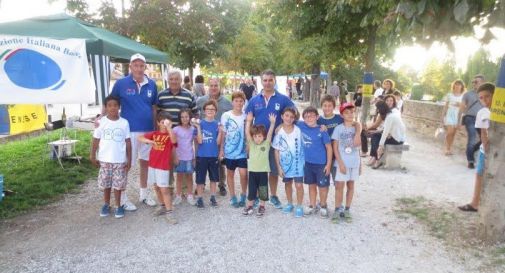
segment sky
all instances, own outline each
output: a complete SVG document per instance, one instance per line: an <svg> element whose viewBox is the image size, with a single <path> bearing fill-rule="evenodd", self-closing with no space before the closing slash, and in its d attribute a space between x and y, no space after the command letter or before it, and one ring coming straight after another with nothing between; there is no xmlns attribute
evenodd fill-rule
<svg viewBox="0 0 505 273"><path fill-rule="evenodd" d="M50 4L48 0L0 0L0 22L12 21L19 20L31 17L65 12L66 1L62 0L53 0ZM434 43L429 49L419 46L406 46L398 48L391 66L392 69L396 70L403 66L408 66L417 71L422 71L431 59L444 59L451 54L447 48L443 45ZM459 37L456 41L456 52L454 53L456 58L456 68L465 69L468 58L481 47L481 46L476 38ZM498 40L494 40L488 45L484 46L491 54L491 59L496 60L505 54L505 29L492 29L493 33L498 36ZM95 11L100 6L101 0L87 0L91 11ZM116 7L120 7L122 0L113 0ZM126 5L130 1L124 1Z"/></svg>

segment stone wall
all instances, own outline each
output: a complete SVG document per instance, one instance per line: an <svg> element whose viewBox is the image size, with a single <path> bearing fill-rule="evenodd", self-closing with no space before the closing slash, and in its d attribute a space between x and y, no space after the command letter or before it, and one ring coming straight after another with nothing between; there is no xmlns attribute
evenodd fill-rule
<svg viewBox="0 0 505 273"><path fill-rule="evenodd" d="M443 140L437 140L434 136L435 131L441 124L444 105L430 102L406 100L403 105L403 111L402 116L406 126L407 126L407 136L409 131L413 131L426 137L427 140L432 140L439 145L443 145ZM466 129L463 127L458 130L453 147L455 148L464 150L466 146Z"/></svg>

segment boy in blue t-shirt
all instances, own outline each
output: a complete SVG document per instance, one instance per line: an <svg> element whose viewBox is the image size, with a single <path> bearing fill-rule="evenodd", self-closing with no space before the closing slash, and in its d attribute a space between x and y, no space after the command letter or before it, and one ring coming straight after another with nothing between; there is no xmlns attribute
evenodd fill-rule
<svg viewBox="0 0 505 273"><path fill-rule="evenodd" d="M297 125L302 132L305 158L304 175L304 183L309 186L309 206L305 210L305 214L310 214L315 212L316 206L317 190L319 189L321 212L320 216L324 218L328 217L327 206L327 199L332 159L332 150L330 137L326 131L322 131L319 125L317 125L318 113L317 108L309 106L303 111L302 116L305 122L298 122Z"/></svg>
<svg viewBox="0 0 505 273"><path fill-rule="evenodd" d="M222 138L222 133L219 127L219 123L214 119L217 111L217 104L213 99L204 104L202 108L204 111L205 118L200 121L199 123L195 121L193 124L197 129L197 139L198 147L196 155L196 181L198 198L196 204L197 208L204 208L203 198L203 194L207 172L209 173L210 187L211 195L210 200L211 206L216 207L217 203L215 196L216 192L217 183L219 180L219 170L218 153Z"/></svg>
<svg viewBox="0 0 505 273"><path fill-rule="evenodd" d="M328 135L331 137L336 126L337 126L343 123L343 119L341 115L334 113L336 107L336 103L335 98L331 95L325 95L321 100L321 107L324 114L318 117L317 124L326 126L328 131ZM332 158L331 171L331 175L334 180L336 173L336 168L334 165L334 158Z"/></svg>
<svg viewBox="0 0 505 273"><path fill-rule="evenodd" d="M350 220L350 208L354 191L354 182L358 180L360 173L361 165L359 151L360 144L361 125L354 123L354 112L355 106L351 103L345 103L340 106L340 111L344 119L344 123L336 127L332 135L333 143L333 149L338 167L335 179L335 186L336 190L335 195L335 211L332 220L337 221L340 219L345 219ZM345 210L342 206L344 186L347 186Z"/></svg>

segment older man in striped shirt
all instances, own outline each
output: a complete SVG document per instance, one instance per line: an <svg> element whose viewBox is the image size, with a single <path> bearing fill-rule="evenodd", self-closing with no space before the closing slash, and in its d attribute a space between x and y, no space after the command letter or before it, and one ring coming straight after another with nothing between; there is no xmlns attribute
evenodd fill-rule
<svg viewBox="0 0 505 273"><path fill-rule="evenodd" d="M168 112L171 116L171 120L174 128L179 124L178 116L181 109L188 108L192 110L193 116L198 116L198 111L195 99L193 95L190 91L185 89L181 87L182 80L182 76L180 71L170 71L168 74L168 83L169 87L159 93L158 98L158 108L159 110Z"/></svg>

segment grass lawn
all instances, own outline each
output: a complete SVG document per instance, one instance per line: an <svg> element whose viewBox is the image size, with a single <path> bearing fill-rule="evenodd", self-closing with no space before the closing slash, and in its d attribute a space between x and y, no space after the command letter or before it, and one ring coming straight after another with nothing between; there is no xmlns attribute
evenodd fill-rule
<svg viewBox="0 0 505 273"><path fill-rule="evenodd" d="M63 161L64 169L61 168L57 161L49 158L49 149L46 144L49 138L46 134L28 139L15 141L4 144L0 144L0 172L4 177L4 189L12 190L16 193L11 196L6 196L0 204L0 219L9 218L30 210L39 206L47 204L60 198L62 194L76 191L76 186L82 184L89 178L97 175L97 169L92 166L88 160L91 135L90 131L77 131L76 137L79 141L76 145L77 154L82 157L80 166L76 161ZM59 131L50 134L49 141L59 140ZM68 135L73 139L74 135L72 130Z"/></svg>

